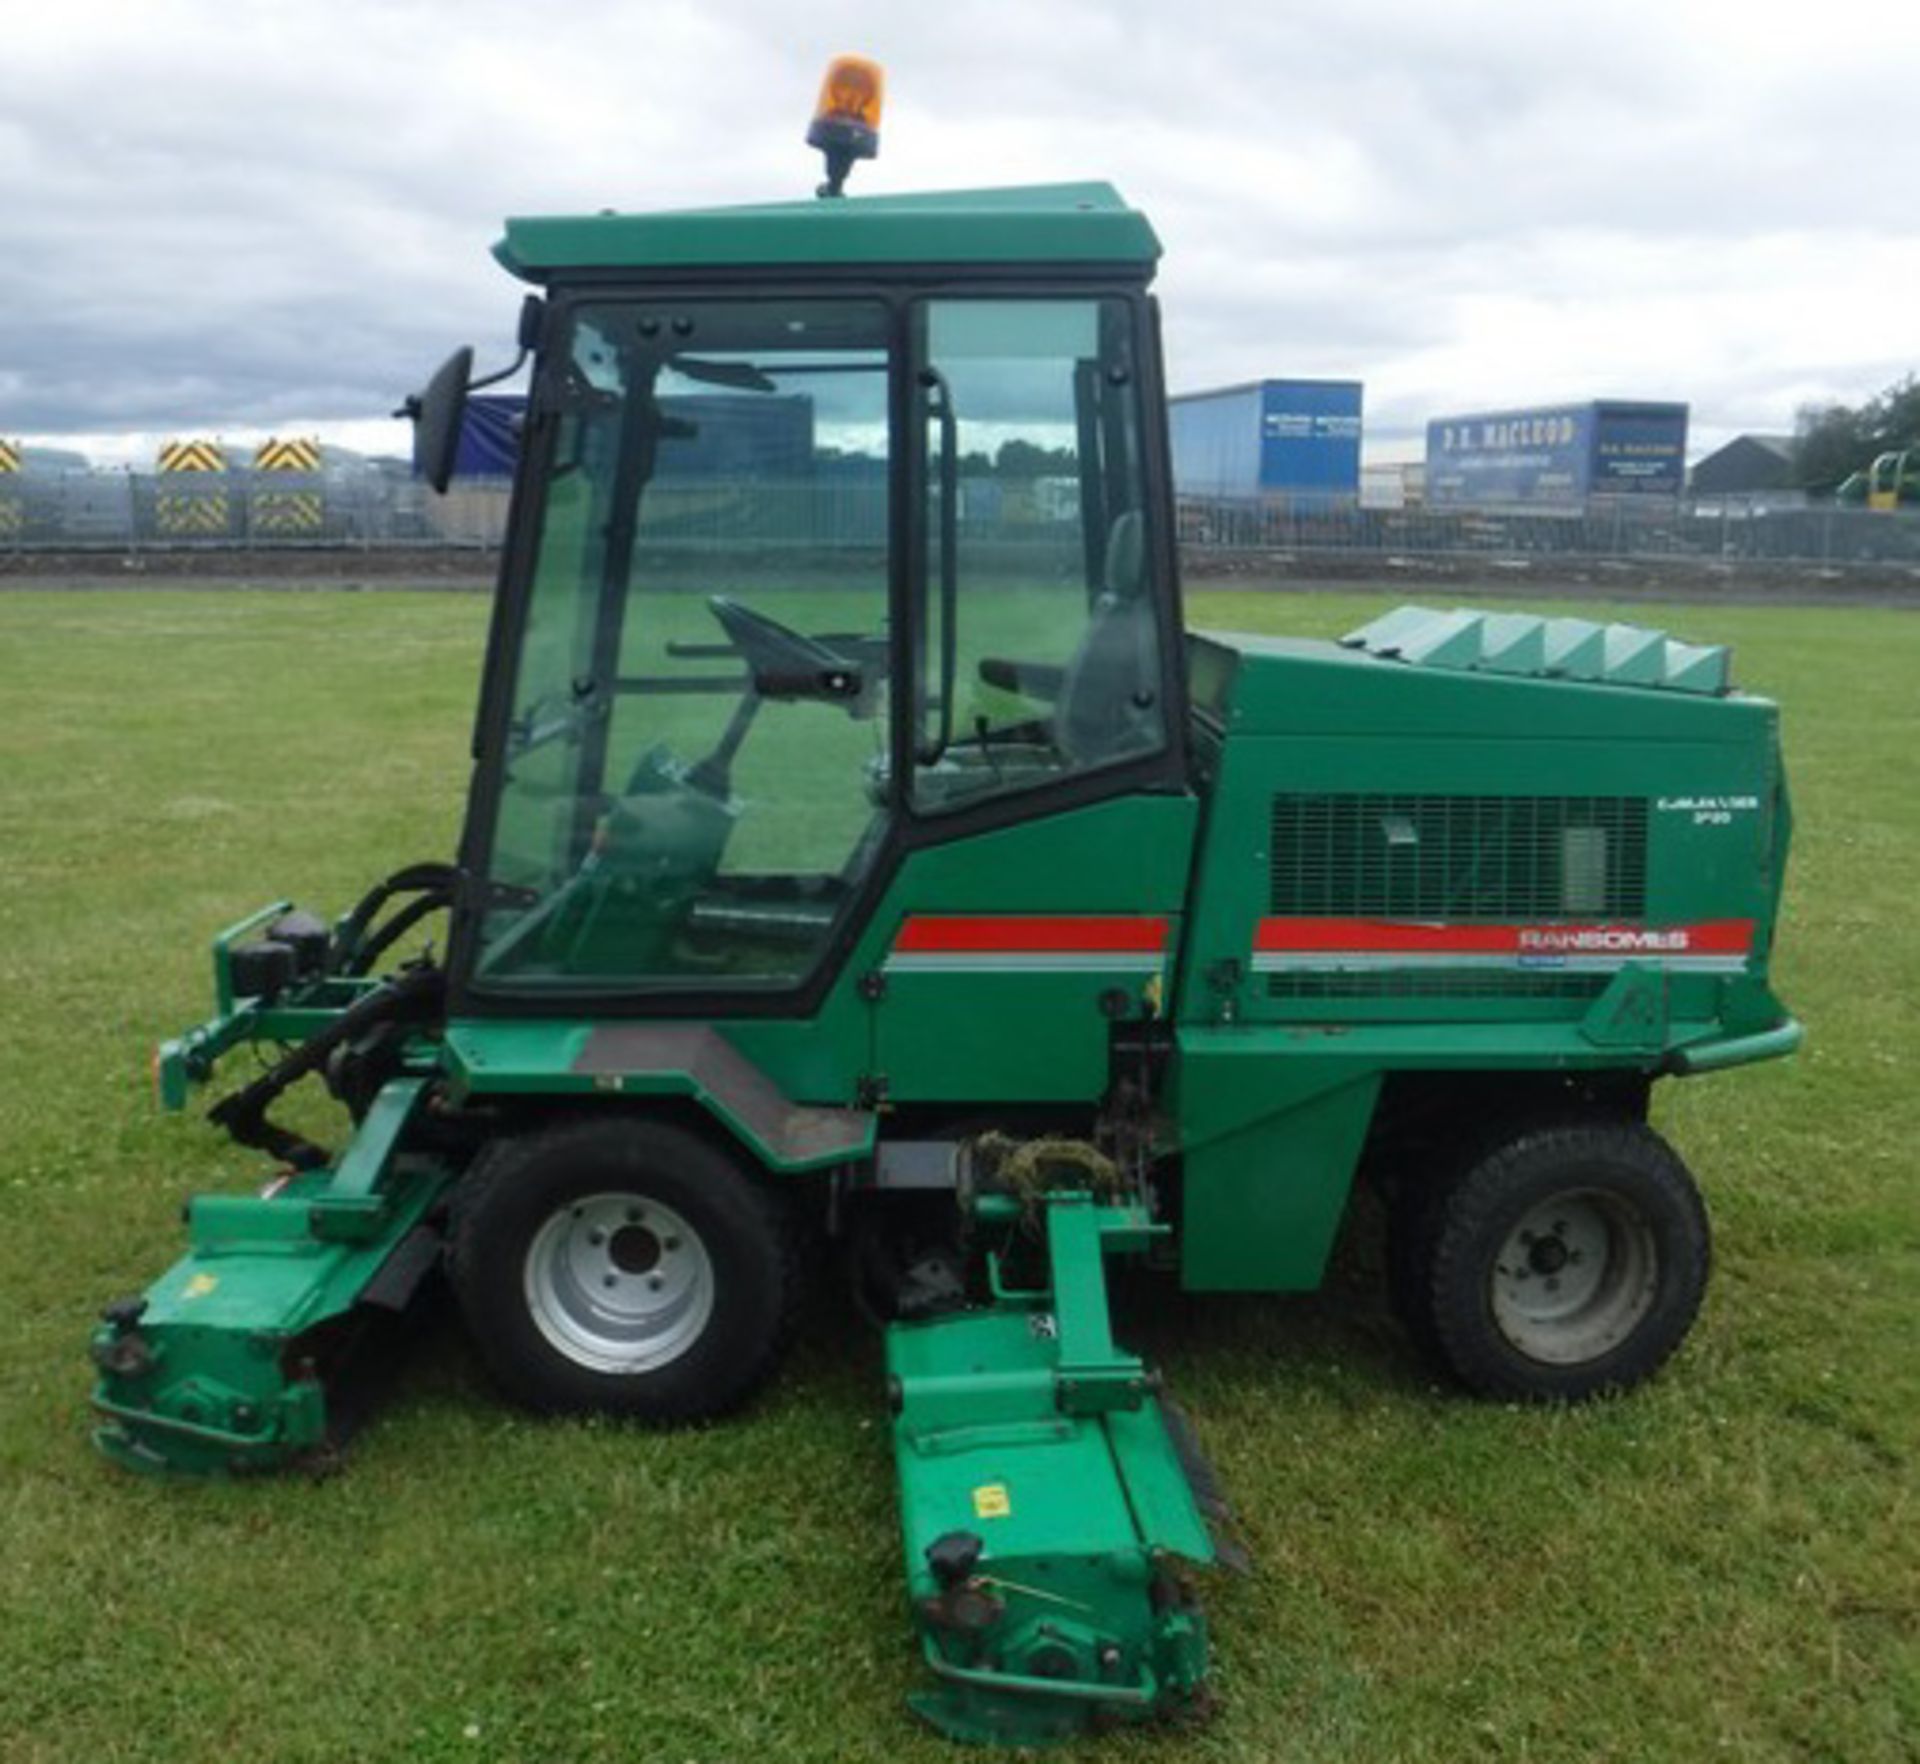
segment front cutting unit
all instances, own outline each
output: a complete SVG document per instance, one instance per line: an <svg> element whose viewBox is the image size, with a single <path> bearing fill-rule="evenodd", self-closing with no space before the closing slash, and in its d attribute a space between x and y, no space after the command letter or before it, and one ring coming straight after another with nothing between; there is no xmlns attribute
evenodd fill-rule
<svg viewBox="0 0 1920 1764"><path fill-rule="evenodd" d="M399 869L331 924L281 902L218 938L215 1015L160 1050L159 1089L176 1108L237 1048L280 1051L212 1113L263 1160L259 1193L195 1199L182 1263L106 1311L94 1339L99 1444L133 1470L229 1476L333 1461L417 1297L445 1282L500 1392L529 1409L681 1424L738 1408L776 1368L807 1282L832 1272L879 1318L922 1716L954 1738L1024 1744L1207 1707L1206 1572L1241 1555L1190 1426L1117 1325L1108 1282L1123 1263L1137 1291L1286 1292L1316 1287L1362 1180L1384 1199L1391 1294L1416 1350L1465 1389L1509 1401L1572 1401L1637 1385L1681 1346L1708 1274L1708 1221L1694 1179L1647 1118L1655 1083L1787 1053L1800 1037L1768 979L1791 823L1774 706L1737 689L1725 650L1619 624L1409 607L1332 642L1188 632L1180 612L1150 225L1104 184L857 199L835 194L877 126L878 71L857 63L828 82L825 199L760 208L511 221L496 256L533 287L520 322L531 375L458 854ZM472 365L461 351L415 403L423 474L444 483ZM311 1077L338 1103L342 1130L323 1145L275 1117L282 1094Z"/></svg>

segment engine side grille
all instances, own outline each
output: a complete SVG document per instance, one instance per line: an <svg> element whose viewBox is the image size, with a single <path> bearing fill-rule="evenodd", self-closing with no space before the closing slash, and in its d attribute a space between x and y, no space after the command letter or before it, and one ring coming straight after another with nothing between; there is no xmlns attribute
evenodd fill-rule
<svg viewBox="0 0 1920 1764"><path fill-rule="evenodd" d="M1270 910L1276 916L1355 917L1473 923L1503 923L1581 919L1632 922L1645 916L1648 802L1643 797L1381 795L1280 794L1273 799Z"/></svg>
<svg viewBox="0 0 1920 1764"><path fill-rule="evenodd" d="M1302 1000L1413 999L1514 999L1592 1000L1603 991L1610 977L1604 974L1481 971L1464 969L1369 972L1276 972L1266 976L1269 997Z"/></svg>

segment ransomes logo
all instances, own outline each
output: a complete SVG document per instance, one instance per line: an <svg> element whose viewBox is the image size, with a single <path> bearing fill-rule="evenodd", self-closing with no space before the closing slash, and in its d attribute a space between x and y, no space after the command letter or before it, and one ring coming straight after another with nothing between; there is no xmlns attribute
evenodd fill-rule
<svg viewBox="0 0 1920 1764"><path fill-rule="evenodd" d="M1683 953L1692 947L1688 929L1647 929L1628 927L1595 927L1591 928L1521 928L1518 935L1518 947L1523 954L1608 953Z"/></svg>
<svg viewBox="0 0 1920 1764"><path fill-rule="evenodd" d="M1543 968L1582 972L1612 971L1634 962L1648 962L1690 973L1737 973L1744 968L1753 952L1756 926L1752 919L1703 920L1653 925L1617 921L1516 924L1456 924L1395 920L1337 919L1276 915L1258 921L1252 958L1257 971L1321 970L1360 972L1381 970Z"/></svg>

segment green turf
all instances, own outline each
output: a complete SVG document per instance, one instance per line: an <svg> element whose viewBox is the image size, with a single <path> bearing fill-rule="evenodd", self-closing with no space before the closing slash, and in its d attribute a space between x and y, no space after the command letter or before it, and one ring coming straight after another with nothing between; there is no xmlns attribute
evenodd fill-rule
<svg viewBox="0 0 1920 1764"><path fill-rule="evenodd" d="M83 1346L94 1307L171 1260L184 1191L247 1182L251 1166L196 1120L158 1117L146 1093L149 1044L205 1010L205 938L239 910L284 889L330 911L397 862L450 849L485 607L465 596L152 592L0 595L0 1759L914 1760L952 1757L902 1713L913 1670L900 1589L876 1344L842 1306L823 1304L774 1392L741 1422L677 1438L529 1423L495 1404L450 1329L425 1341L389 1410L336 1480L202 1488L152 1486L112 1471L87 1448ZM1719 1224L1719 1270L1699 1332L1665 1378L1632 1399L1567 1414L1474 1407L1433 1389L1384 1317L1363 1238L1319 1299L1198 1302L1135 1294L1130 1318L1189 1404L1245 1519L1259 1574L1211 1586L1222 1710L1197 1734L1106 1741L1112 1759L1911 1759L1920 1755L1920 1199L1920 933L1911 922L1920 869L1920 620L1908 613L1688 608L1669 614L1678 632L1734 641L1740 678L1783 699L1800 827L1777 979L1812 1028L1802 1059L1668 1089L1660 1115L1699 1170ZM1194 623L1335 632L1386 601L1237 593L1195 598Z"/></svg>

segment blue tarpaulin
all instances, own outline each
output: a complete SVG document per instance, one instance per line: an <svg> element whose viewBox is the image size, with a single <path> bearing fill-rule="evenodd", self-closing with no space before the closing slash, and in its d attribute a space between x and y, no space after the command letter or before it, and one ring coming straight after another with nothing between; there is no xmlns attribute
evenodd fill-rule
<svg viewBox="0 0 1920 1764"><path fill-rule="evenodd" d="M523 395L472 396L467 402L455 462L455 478L512 476L516 468L521 427L527 402Z"/></svg>

